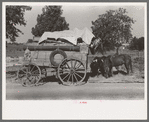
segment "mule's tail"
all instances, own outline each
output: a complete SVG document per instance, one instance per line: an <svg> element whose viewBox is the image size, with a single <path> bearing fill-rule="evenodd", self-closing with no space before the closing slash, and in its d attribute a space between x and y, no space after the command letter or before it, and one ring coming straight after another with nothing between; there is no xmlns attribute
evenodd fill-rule
<svg viewBox="0 0 149 122"><path fill-rule="evenodd" d="M132 65L132 61L130 57L130 65L131 73L133 73Z"/></svg>

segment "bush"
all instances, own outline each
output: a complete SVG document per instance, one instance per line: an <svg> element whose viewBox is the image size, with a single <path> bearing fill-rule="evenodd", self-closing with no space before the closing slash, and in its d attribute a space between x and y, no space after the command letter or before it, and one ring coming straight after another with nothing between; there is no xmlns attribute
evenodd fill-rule
<svg viewBox="0 0 149 122"><path fill-rule="evenodd" d="M129 48L129 49L134 50L144 50L144 37L142 37L138 39L139 38L134 37L131 42Z"/></svg>
<svg viewBox="0 0 149 122"><path fill-rule="evenodd" d="M32 39L28 39L27 43L33 43L33 40Z"/></svg>

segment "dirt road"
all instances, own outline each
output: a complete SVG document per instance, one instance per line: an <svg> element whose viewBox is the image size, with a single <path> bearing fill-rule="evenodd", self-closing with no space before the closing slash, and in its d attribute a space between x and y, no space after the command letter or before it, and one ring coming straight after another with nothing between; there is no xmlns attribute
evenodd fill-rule
<svg viewBox="0 0 149 122"><path fill-rule="evenodd" d="M8 78L7 80L6 91L6 99L9 100L65 100L74 100L78 99L83 100L131 100L137 99L140 100L144 99L144 79L140 79L133 76L129 76L117 75L112 78L106 79L104 77L98 78L89 78L88 82L86 84L79 86L64 86L59 84L55 81L51 82L51 81L46 83L46 84L34 87L24 87L17 83L8 82Z"/></svg>

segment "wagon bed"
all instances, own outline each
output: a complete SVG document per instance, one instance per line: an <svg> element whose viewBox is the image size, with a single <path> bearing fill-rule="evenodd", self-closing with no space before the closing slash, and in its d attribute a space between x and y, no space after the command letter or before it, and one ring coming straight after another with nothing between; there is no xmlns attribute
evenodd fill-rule
<svg viewBox="0 0 149 122"><path fill-rule="evenodd" d="M64 85L79 85L83 83L87 73L87 59L88 49L87 45L83 45L81 46L51 46L53 47L47 46L37 46L36 48L31 46L29 46L27 50L29 51L30 57L30 58L27 57L23 60L21 68L18 71L17 76L18 78L21 82L23 86L29 86L38 85L41 80L42 79L47 77L47 74L55 75L56 77L60 79L61 83ZM50 68L50 73L48 73ZM55 60L54 57L57 57Z"/></svg>

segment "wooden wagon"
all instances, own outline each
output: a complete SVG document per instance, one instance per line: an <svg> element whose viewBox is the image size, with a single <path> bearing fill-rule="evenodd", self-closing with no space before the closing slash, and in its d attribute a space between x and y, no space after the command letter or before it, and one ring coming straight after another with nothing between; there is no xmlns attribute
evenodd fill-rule
<svg viewBox="0 0 149 122"><path fill-rule="evenodd" d="M79 85L84 83L84 79L86 78L88 63L87 64L88 46L86 45L82 45L80 46L33 46L28 46L27 50L25 51L28 51L25 55L27 54L24 59L21 67L18 71L17 75L23 86L28 86L37 85L40 83L41 79L43 79L50 75L53 75L57 77L63 85Z"/></svg>

